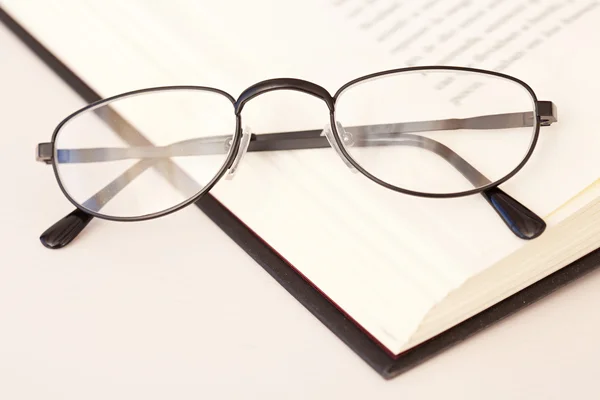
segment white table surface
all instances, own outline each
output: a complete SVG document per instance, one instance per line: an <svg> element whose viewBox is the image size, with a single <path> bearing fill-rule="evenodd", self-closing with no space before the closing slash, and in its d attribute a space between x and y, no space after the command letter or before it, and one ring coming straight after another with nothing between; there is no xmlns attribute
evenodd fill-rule
<svg viewBox="0 0 600 400"><path fill-rule="evenodd" d="M1 24L0 27L0 129L3 139L0 152L1 183L0 214L0 399L110 399L287 398L309 399L365 398L524 399L600 398L597 379L600 368L600 270L389 382L384 380L330 332L194 206L167 217L140 223L119 223L95 220L69 248L57 251L46 250L38 241L39 233L73 209L56 184L51 168L34 161L34 144L49 140L56 123L83 104L82 100Z"/></svg>

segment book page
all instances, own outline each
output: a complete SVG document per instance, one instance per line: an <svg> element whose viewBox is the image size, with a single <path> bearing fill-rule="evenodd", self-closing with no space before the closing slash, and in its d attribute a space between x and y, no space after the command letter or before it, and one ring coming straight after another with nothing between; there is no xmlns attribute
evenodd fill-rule
<svg viewBox="0 0 600 400"><path fill-rule="evenodd" d="M370 72L413 65L450 64L493 69L516 76L531 85L541 100L551 100L558 105L559 123L543 128L532 160L502 188L544 218L598 178L600 137L594 134L595 95L600 87L596 74L600 61L595 45L599 15L598 1L427 1L355 0L284 2L265 0L249 2L195 2L184 0L157 2L107 0L103 2L1 0L1 5L103 97L148 86L191 84L218 87L236 96L257 81L277 77L293 77L314 81L333 93L345 82ZM322 291L392 352L400 350L428 310L466 279L526 244L514 236L480 195L454 199L425 199L394 193L349 170L332 148L303 151L247 153L234 179L220 181L212 191L217 198ZM272 92L251 100L243 110L243 122L257 134L290 130L321 129L328 123L328 110L321 101L297 92ZM460 101L470 94L451 82L439 82L440 101Z"/></svg>

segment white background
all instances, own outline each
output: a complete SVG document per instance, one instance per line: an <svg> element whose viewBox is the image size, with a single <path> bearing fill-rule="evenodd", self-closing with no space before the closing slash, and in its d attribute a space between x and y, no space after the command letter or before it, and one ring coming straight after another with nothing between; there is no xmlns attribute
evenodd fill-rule
<svg viewBox="0 0 600 400"><path fill-rule="evenodd" d="M0 129L2 133L0 221L0 399L60 399L337 398L450 398L465 399L598 398L597 382L600 328L600 271L594 273L390 382L382 379L296 301L194 206L168 217L141 223L94 221L69 249L49 251L36 240L41 232L73 208L59 191L50 167L34 162L34 144L49 140L53 127L67 114L84 104L78 97L2 26L0 30Z"/></svg>

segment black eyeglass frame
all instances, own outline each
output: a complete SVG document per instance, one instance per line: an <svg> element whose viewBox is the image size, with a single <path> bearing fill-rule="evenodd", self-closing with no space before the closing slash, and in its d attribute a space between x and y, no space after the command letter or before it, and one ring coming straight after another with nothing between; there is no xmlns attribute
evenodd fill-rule
<svg viewBox="0 0 600 400"><path fill-rule="evenodd" d="M249 87L236 99L225 91L211 87L199 86L167 86L147 88L131 91L96 101L76 111L61 121L54 131L50 142L38 144L36 159L52 164L55 177L63 194L81 212L91 216L107 220L126 222L148 220L164 216L179 210L195 202L202 196L211 190L232 166L239 152L243 134L241 113L246 103L255 97L268 92L279 90L292 90L311 95L325 102L330 112L330 124L339 154L359 172L374 182L386 188L403 194L427 198L452 198L485 193L495 189L518 173L530 159L538 142L541 127L556 122L556 106L551 102L546 101L540 102L532 88L520 79L498 72L466 67L448 66L416 66L418 67L401 68L382 71L357 78L343 85L333 96L324 88L312 82L291 78L279 78L262 81ZM383 76L408 72L431 71L435 70L468 72L493 76L513 81L526 89L534 102L533 135L529 148L521 162L511 171L503 177L488 184L466 191L451 193L425 193L402 188L388 183L378 178L367 171L348 153L336 123L335 112L335 104L341 93L348 88L363 81ZM206 91L216 93L225 97L232 103L236 120L236 126L229 151L223 164L214 177L195 195L180 203L164 210L139 216L128 217L105 215L83 207L71 197L63 185L58 170L55 143L57 137L63 126L76 116L89 110L121 98L138 94L180 89ZM272 143L269 150L277 150L277 143ZM309 143L305 148L313 148ZM284 147L280 150L290 149ZM484 196L489 201L489 196Z"/></svg>

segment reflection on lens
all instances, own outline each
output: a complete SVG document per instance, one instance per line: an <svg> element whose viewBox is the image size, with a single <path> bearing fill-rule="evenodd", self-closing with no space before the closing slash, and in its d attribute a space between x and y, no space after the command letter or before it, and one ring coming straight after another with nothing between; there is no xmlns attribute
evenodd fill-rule
<svg viewBox="0 0 600 400"><path fill-rule="evenodd" d="M530 150L537 126L534 99L525 86L513 80L483 73L439 69L411 71L389 74L360 81L344 89L337 97L335 115L339 135L349 156L368 173L390 185L403 189L429 194L451 194L469 191L502 179L518 167Z"/></svg>
<svg viewBox="0 0 600 400"><path fill-rule="evenodd" d="M236 120L231 99L217 92L198 89L156 89L123 96L108 102L104 102L76 115L61 126L55 139L55 165L61 183L64 189L73 200L88 210L108 217L138 217L161 212L178 205L196 195L222 171L229 155L236 128Z"/></svg>

